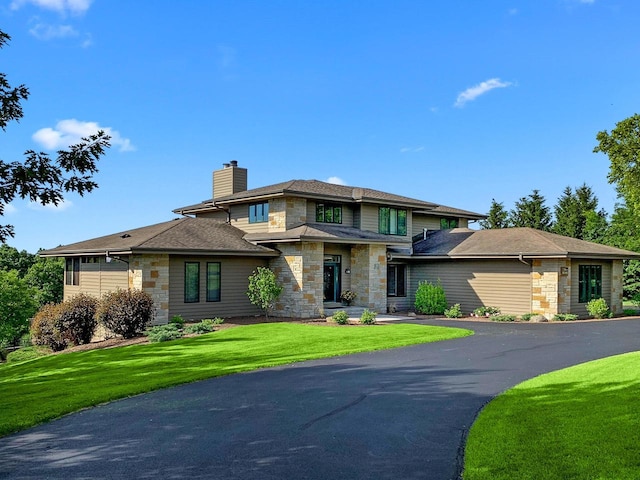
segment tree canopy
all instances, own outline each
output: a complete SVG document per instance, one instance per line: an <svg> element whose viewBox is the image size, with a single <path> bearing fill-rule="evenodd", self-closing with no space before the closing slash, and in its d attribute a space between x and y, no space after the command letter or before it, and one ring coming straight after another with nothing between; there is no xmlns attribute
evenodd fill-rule
<svg viewBox="0 0 640 480"><path fill-rule="evenodd" d="M26 150L21 161L5 161L0 158L0 216L4 215L5 207L17 197L46 205L51 204L57 205L63 200L66 193L75 192L82 196L99 185L91 178L98 171L96 163L110 145L110 137L103 131L99 131L64 150L58 150L57 157L52 158L46 153ZM6 132L7 125L13 121L18 121L23 117L22 102L28 99L29 91L25 84L13 88L8 81L6 74L0 72L0 128ZM0 243L5 243L8 238L14 235L13 225L0 225ZM0 48L4 47L10 39L9 35L0 30Z"/></svg>
<svg viewBox="0 0 640 480"><path fill-rule="evenodd" d="M568 186L566 187L554 208L555 212L555 223L553 224L552 231L558 234L580 239L585 239L587 224L587 218L590 212L596 212L598 204L598 200L589 186L584 184L574 190Z"/></svg>
<svg viewBox="0 0 640 480"><path fill-rule="evenodd" d="M509 225L509 214L504 207L504 203L498 202L493 198L488 215L486 219L480 221L480 225L482 229L494 229L507 228Z"/></svg>
<svg viewBox="0 0 640 480"><path fill-rule="evenodd" d="M521 197L515 204L515 208L510 212L509 219L510 226L519 227L529 227L545 231L550 231L552 224L552 219L549 207L546 204L545 198L540 194L539 190L535 189L528 197Z"/></svg>

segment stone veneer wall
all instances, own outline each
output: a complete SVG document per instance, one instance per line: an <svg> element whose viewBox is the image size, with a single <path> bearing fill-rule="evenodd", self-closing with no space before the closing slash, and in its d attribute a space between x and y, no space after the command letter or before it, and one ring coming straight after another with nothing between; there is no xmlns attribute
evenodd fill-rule
<svg viewBox="0 0 640 480"><path fill-rule="evenodd" d="M168 316L169 306L169 256L166 254L150 254L148 255L132 255L130 261L129 288L139 289L150 294L153 299L156 312L154 324L166 324L169 320Z"/></svg>
<svg viewBox="0 0 640 480"><path fill-rule="evenodd" d="M612 260L611 285L611 300L610 309L613 314L620 314L623 310L623 260Z"/></svg>
<svg viewBox="0 0 640 480"><path fill-rule="evenodd" d="M293 227L303 224L307 222L307 200L302 198L291 197L285 198L278 198L270 200L269 209L269 232L281 232Z"/></svg>
<svg viewBox="0 0 640 480"><path fill-rule="evenodd" d="M544 315L544 316L551 320L555 314L562 313L570 313L571 303L571 260L567 259L534 259L532 265L532 312Z"/></svg>
<svg viewBox="0 0 640 480"><path fill-rule="evenodd" d="M386 246L382 245L357 245L352 248L351 255L351 288L357 295L354 304L374 310L380 313L385 313L386 309L387 271Z"/></svg>
<svg viewBox="0 0 640 480"><path fill-rule="evenodd" d="M281 255L270 262L270 267L276 275L278 282L284 286L283 292L275 306L272 315L283 317L314 318L319 316L323 305L323 264L324 250L322 242L299 242L278 245Z"/></svg>

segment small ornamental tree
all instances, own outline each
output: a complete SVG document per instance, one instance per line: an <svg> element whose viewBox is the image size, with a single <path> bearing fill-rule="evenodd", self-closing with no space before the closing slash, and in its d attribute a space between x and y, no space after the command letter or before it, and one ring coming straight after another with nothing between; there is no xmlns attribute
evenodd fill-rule
<svg viewBox="0 0 640 480"><path fill-rule="evenodd" d="M283 287L277 283L275 273L268 268L264 267L258 267L249 278L249 284L247 294L252 304L263 310L265 314L265 317L268 321L268 316L269 310L273 308L275 302L283 291Z"/></svg>

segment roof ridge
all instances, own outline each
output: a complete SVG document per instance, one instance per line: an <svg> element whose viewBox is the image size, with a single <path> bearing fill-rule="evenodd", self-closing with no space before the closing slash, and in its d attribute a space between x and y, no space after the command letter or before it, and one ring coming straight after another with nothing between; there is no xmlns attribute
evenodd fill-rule
<svg viewBox="0 0 640 480"><path fill-rule="evenodd" d="M192 218L190 217L183 217L185 218L180 218L172 220L167 222L167 227L154 235L147 238L137 246L139 247L148 242L156 238L170 230L174 228L178 225Z"/></svg>
<svg viewBox="0 0 640 480"><path fill-rule="evenodd" d="M561 247L548 237L547 234L556 235L551 232L541 230L530 227L522 227L533 231L537 236L547 243L566 254L571 253L566 249ZM571 238L570 236L566 238Z"/></svg>

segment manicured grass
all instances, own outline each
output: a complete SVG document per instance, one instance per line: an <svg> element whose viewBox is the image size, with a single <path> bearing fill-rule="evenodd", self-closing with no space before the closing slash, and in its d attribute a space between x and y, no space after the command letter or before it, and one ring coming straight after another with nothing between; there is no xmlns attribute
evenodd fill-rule
<svg viewBox="0 0 640 480"><path fill-rule="evenodd" d="M175 385L233 373L306 360L438 341L472 335L471 331L463 329L405 324L364 327L332 327L285 323L273 323L238 327L200 336L168 342L72 353L45 357L22 363L0 366L0 437L77 410L116 399Z"/></svg>
<svg viewBox="0 0 640 480"><path fill-rule="evenodd" d="M544 375L525 382L499 396L487 405L471 428L466 448L464 480L583 479L637 480L640 475L640 351L583 364Z"/></svg>

